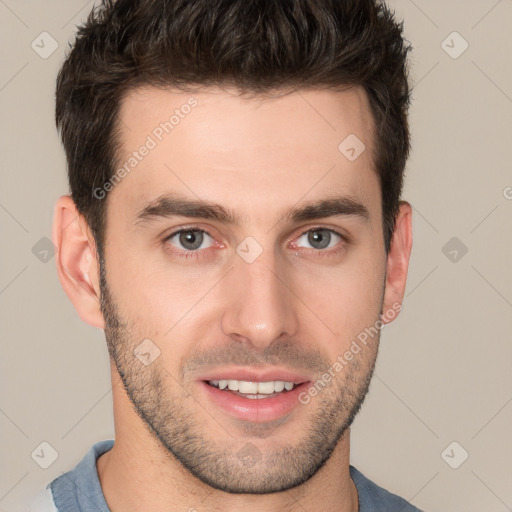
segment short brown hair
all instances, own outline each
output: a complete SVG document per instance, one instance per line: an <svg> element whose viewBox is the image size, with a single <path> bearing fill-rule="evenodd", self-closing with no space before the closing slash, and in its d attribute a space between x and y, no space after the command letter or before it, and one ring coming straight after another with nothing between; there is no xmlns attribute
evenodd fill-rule
<svg viewBox="0 0 512 512"><path fill-rule="evenodd" d="M108 197L104 200L96 198L92 191L109 181L114 174L119 140L117 122L121 101L128 91L140 85L171 86L186 89L191 86L234 85L242 92L264 94L274 90L362 86L368 95L374 119L376 139L375 166L381 185L384 241L388 252L398 210L404 171L410 147L408 121L409 92L406 57L410 47L403 38L403 23L395 22L394 13L378 0L118 0L104 0L78 29L75 42L58 75L56 95L56 121L67 156L69 183L73 200L91 228L99 254L103 254Z"/></svg>

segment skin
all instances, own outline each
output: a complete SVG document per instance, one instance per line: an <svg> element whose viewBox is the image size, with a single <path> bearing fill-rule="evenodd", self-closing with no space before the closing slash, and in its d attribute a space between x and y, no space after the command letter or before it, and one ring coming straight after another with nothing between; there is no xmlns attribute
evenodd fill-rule
<svg viewBox="0 0 512 512"><path fill-rule="evenodd" d="M375 137L366 93L359 87L341 92L314 89L267 98L239 97L234 90L210 87L194 93L148 88L134 90L124 99L120 113L121 141L118 157L121 166L163 120L193 96L198 103L109 194L103 275L91 230L68 195L56 202L53 233L59 279L83 321L104 330L111 358L116 446L98 459L97 469L106 500L112 512L166 510L357 511L358 494L349 474L350 424L365 397L377 355L378 334L316 396L277 421L246 421L234 418L210 401L197 381L208 370L222 368L275 368L295 370L316 382L364 329L372 326L403 300L412 241L410 204L401 202L390 252L386 255L382 231L381 192L372 157ZM237 216L236 223L177 215L136 222L136 215L150 202L167 193L220 205ZM294 221L285 216L293 209L335 196L346 196L365 207L369 216L340 215ZM183 228L204 230L210 235L199 249L187 251L173 233ZM350 161L337 149L341 141L353 132L367 147L355 161ZM150 338L161 354L147 367L132 354L141 341ZM257 260L247 264L235 250L249 236L263 249ZM312 245L307 233L315 230L327 239L332 229L348 239L332 235L327 249Z"/></svg>

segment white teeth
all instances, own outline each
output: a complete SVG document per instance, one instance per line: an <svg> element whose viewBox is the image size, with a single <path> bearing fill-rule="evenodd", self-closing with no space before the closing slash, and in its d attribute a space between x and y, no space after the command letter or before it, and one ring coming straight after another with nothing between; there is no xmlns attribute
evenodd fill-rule
<svg viewBox="0 0 512 512"><path fill-rule="evenodd" d="M293 382L278 381L258 382L231 380L210 380L209 384L220 389L225 389L227 388L232 391L237 391L241 393L249 395L264 394L268 395L281 392L285 389L289 391L293 389L295 385Z"/></svg>
<svg viewBox="0 0 512 512"><path fill-rule="evenodd" d="M274 384L275 392L279 392L283 391L285 387L285 383L282 381L276 381Z"/></svg>
<svg viewBox="0 0 512 512"><path fill-rule="evenodd" d="M257 392L261 394L270 394L277 390L276 389L275 382L261 382L257 383Z"/></svg>
<svg viewBox="0 0 512 512"><path fill-rule="evenodd" d="M256 382L240 381L238 383L238 390L240 393L247 394L257 394L258 392L258 383Z"/></svg>
<svg viewBox="0 0 512 512"><path fill-rule="evenodd" d="M239 381L235 380L229 380L227 381L228 387L228 389L234 391L238 391L239 387Z"/></svg>

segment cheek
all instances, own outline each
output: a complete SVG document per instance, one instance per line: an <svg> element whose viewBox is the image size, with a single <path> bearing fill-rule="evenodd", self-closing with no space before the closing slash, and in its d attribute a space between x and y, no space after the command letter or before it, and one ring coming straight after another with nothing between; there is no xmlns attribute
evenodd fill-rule
<svg viewBox="0 0 512 512"><path fill-rule="evenodd" d="M151 329L164 333L187 312L200 297L202 288L207 285L207 279L203 279L198 269L194 270L191 266L187 269L171 265L167 259L163 247L153 247L149 249L112 236L107 259L107 279L121 311L129 318L132 325L138 329Z"/></svg>
<svg viewBox="0 0 512 512"><path fill-rule="evenodd" d="M374 325L381 311L384 276L384 263L373 260L355 265L342 265L326 273L311 276L296 288L297 294L308 310L304 314L311 318L311 329L318 328L332 340L331 345L336 346L340 350L366 328Z"/></svg>
<svg viewBox="0 0 512 512"><path fill-rule="evenodd" d="M120 301L123 305L122 309L128 317L133 329L138 335L152 339L160 345L163 351L168 347L172 347L173 354L180 347L184 348L187 338L194 339L199 331L204 331L207 327L211 332L216 320L220 326L220 317L216 318L212 301L216 296L214 288L219 276L202 272L194 276L195 270L172 269L168 266L163 266L157 261L153 266L148 262L142 269L140 265L130 273L131 277L120 283Z"/></svg>

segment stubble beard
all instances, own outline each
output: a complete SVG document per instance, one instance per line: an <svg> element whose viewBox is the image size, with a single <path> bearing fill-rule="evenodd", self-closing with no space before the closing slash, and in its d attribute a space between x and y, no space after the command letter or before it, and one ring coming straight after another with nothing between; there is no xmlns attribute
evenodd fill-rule
<svg viewBox="0 0 512 512"><path fill-rule="evenodd" d="M124 388L137 414L160 444L166 455L180 462L190 473L209 486L228 493L267 494L289 490L306 482L326 464L344 433L349 428L360 409L368 392L377 354L378 338L374 340L364 356L354 358L332 381L332 385L321 390L309 404L298 406L311 408L307 424L293 425L256 424L243 422L243 437L236 439L233 428L225 430L225 438L212 439L205 424L195 418L205 415L196 413L191 407L199 408L198 402L186 392L157 360L149 366L144 366L134 355L134 349L141 342L119 311L107 284L103 263L100 268L101 309L105 319L105 333L109 354L123 383ZM273 429L293 428L304 433L299 441L294 444L262 452L257 446L259 438L272 438Z"/></svg>

